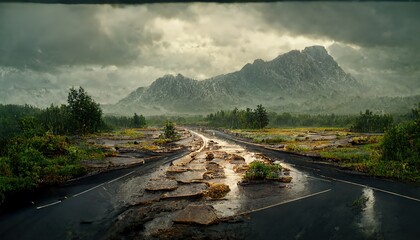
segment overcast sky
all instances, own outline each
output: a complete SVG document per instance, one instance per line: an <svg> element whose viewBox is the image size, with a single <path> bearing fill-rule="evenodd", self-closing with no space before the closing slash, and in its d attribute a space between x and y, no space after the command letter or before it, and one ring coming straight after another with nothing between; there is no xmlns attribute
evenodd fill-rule
<svg viewBox="0 0 420 240"><path fill-rule="evenodd" d="M362 81L393 85L398 93L420 94L420 3L318 3L289 3L240 4L162 4L129 6L85 5L0 4L0 89L0 95L24 89L52 89L65 92L72 86L84 86L100 103L114 103L138 87L146 86L162 75L179 73L199 80L238 70L247 63L257 59L270 60L287 51L313 45L324 45L346 72L350 73Z"/></svg>

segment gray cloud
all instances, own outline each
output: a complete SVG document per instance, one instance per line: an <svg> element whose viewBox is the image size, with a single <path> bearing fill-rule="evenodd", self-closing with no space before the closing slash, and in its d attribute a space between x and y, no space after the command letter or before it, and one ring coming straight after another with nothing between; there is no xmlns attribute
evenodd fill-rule
<svg viewBox="0 0 420 240"><path fill-rule="evenodd" d="M297 35L307 35L330 38L337 41L369 47L376 46L419 45L420 33L417 28L420 24L420 4L407 2L403 3L371 3L349 2L328 3L326 2L314 2L310 3L280 3L269 5L260 5L261 15L265 20L268 28L276 27L278 30L290 32Z"/></svg>
<svg viewBox="0 0 420 240"><path fill-rule="evenodd" d="M310 3L280 3L269 5L264 4L259 6L261 16L265 23L265 27L268 31L275 29L280 35L286 32L296 36L302 36L315 37L332 40L337 43L328 48L330 52L344 69L360 79L383 90L382 94L399 94L403 93L412 94L420 94L420 86L419 82L420 72L420 55L416 53L420 52L420 32L418 28L420 24L420 4L407 2L403 3L371 3L349 2L325 3L314 2Z"/></svg>
<svg viewBox="0 0 420 240"><path fill-rule="evenodd" d="M417 29L420 24L420 3L327 3L323 2L303 3L292 2L288 3L244 4L209 4L199 3L183 4L119 5L51 5L29 4L0 4L0 85L3 89L16 90L52 89L65 92L72 86L84 86L101 103L114 103L139 86L146 86L161 75L180 73L198 80L237 70L247 63L259 58L269 60L282 53L295 49L302 49L309 45L325 45L343 68L361 80L375 84L380 83L399 88L395 93L419 94L420 56L420 33ZM11 102L7 98L0 96L0 102Z"/></svg>
<svg viewBox="0 0 420 240"><path fill-rule="evenodd" d="M17 4L3 4L0 9L0 34L5 37L0 38L0 65L41 70L50 70L53 66L90 64L107 65L125 65L136 59L141 52L138 48L139 43L143 46L151 46L153 42L159 39L160 35L151 29L146 29L149 16L142 16L140 11L136 19L140 24L135 25L125 22L118 22L122 26L102 25L107 21L118 21L118 19L103 19L110 6L89 6L41 5L31 4L27 5ZM119 13L124 10L114 10ZM121 17L117 13L115 17Z"/></svg>

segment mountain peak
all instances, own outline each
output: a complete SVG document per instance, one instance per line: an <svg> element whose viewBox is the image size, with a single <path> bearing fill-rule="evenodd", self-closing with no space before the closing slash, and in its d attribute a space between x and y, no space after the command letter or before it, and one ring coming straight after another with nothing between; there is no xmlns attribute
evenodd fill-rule
<svg viewBox="0 0 420 240"><path fill-rule="evenodd" d="M322 57L329 56L328 52L327 51L324 46L316 45L314 46L307 47L301 52L304 53L305 53L314 57Z"/></svg>
<svg viewBox="0 0 420 240"><path fill-rule="evenodd" d="M218 76L210 79L199 81L186 77L180 74L174 75L167 75L154 81L148 88L132 95L125 103L131 101L133 106L141 102L146 106L151 106L167 111L189 113L199 113L232 106L245 106L257 102L270 106L278 106L278 96L283 96L293 103L306 101L312 95L327 96L334 94L348 95L349 90L356 92L360 89L357 81L343 71L323 46L310 46L301 51L295 50L285 53L270 61L266 61L259 59L247 64L239 71Z"/></svg>

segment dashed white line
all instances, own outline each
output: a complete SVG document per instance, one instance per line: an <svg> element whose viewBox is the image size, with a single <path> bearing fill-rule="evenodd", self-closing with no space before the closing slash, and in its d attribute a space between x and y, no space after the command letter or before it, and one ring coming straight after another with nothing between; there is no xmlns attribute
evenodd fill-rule
<svg viewBox="0 0 420 240"><path fill-rule="evenodd" d="M107 183L102 183L102 184L95 186L79 193L73 195L72 197L76 197L83 194L93 190Z"/></svg>
<svg viewBox="0 0 420 240"><path fill-rule="evenodd" d="M327 190L322 191L307 195L293 199L284 201L279 203L256 209L240 213L237 215L243 215L252 213L264 210L289 203L315 196L326 193L330 191L331 191L331 189L327 189Z"/></svg>
<svg viewBox="0 0 420 240"><path fill-rule="evenodd" d="M126 174L116 178L110 181L106 182L103 183L96 186L90 188L86 190L79 193L73 195L72 197L76 197L83 194L93 190L106 184L108 184L114 182L131 174L135 172L133 171L131 172L130 172Z"/></svg>
<svg viewBox="0 0 420 240"><path fill-rule="evenodd" d="M331 180L320 178L308 175L305 175L306 177L316 179L321 181L330 182L331 182Z"/></svg>
<svg viewBox="0 0 420 240"><path fill-rule="evenodd" d="M48 204L40 206L39 206L35 209L40 209L54 205L61 203L63 201L58 201Z"/></svg>
<svg viewBox="0 0 420 240"><path fill-rule="evenodd" d="M107 182L107 183L111 183L116 181L127 176L132 174L133 173L135 172L133 171L132 171L128 173L119 177Z"/></svg>

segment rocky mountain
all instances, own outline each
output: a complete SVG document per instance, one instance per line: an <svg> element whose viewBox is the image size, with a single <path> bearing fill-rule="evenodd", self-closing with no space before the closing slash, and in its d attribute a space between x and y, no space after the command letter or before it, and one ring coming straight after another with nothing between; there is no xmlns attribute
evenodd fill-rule
<svg viewBox="0 0 420 240"><path fill-rule="evenodd" d="M141 112L145 114L156 114L187 113L191 114L206 113L221 109L229 109L235 107L253 107L257 104L262 104L269 108L278 108L282 106L299 105L327 99L333 99L337 97L354 97L363 93L363 86L355 79L344 71L328 53L323 46L310 46L301 51L294 50L279 56L271 61L255 60L252 64L248 63L241 70L200 81L191 79L179 74L177 76L167 75L156 80L148 87L139 88L113 106L105 106L105 112L123 113Z"/></svg>

